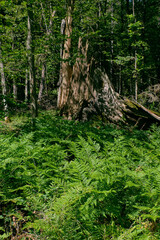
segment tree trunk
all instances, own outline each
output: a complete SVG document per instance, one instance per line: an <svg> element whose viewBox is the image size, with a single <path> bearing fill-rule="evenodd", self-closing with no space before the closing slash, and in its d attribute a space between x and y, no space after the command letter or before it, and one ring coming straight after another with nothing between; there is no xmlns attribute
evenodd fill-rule
<svg viewBox="0 0 160 240"><path fill-rule="evenodd" d="M17 99L17 92L18 92L16 80L14 77L13 82L13 96L16 101ZM15 41L14 32L12 34L12 51L14 51L14 47L16 47L14 45Z"/></svg>
<svg viewBox="0 0 160 240"><path fill-rule="evenodd" d="M111 83L106 73L100 69L96 67L95 62L93 58L88 59L88 54L90 45L88 39L83 39L79 36L78 47L78 56L74 65L72 67L70 64L71 39L72 29L72 9L71 5L69 5L66 18L65 20L66 24L65 32L66 38L64 43L63 60L61 68L61 80L58 92L58 107L60 110L62 115L69 119L88 120L93 118L93 116L106 120L110 122L119 123L119 122L124 123L131 124L142 128L153 122L160 122L160 117L142 106L136 102L127 99L123 99L115 92Z"/></svg>
<svg viewBox="0 0 160 240"><path fill-rule="evenodd" d="M138 85L137 72L137 55L135 50L135 60L134 58L135 64L135 71L134 75L135 81L135 99L137 102L138 92Z"/></svg>
<svg viewBox="0 0 160 240"><path fill-rule="evenodd" d="M81 60L80 63L77 59L77 62L73 69L73 74L69 84L70 90L67 103L66 102L65 107L61 108L61 111L64 116L69 119L76 119L86 121L97 118L105 121L117 124L121 123L130 126L134 126L140 128L140 129L147 128L153 123L156 123L160 124L160 114L154 112L149 110L140 104L134 101L120 97L118 93L115 92L111 83L106 73L103 72L99 69L95 69L92 74L90 74L92 66L93 65L89 65L87 70L84 62L81 66ZM84 75L86 77L84 80ZM86 71L83 70L86 69ZM82 74L85 73L85 75Z"/></svg>
<svg viewBox="0 0 160 240"><path fill-rule="evenodd" d="M0 44L0 65L1 81L2 92L3 98L3 102L5 117L6 119L8 116L8 105L6 100L7 94L7 89L5 76L3 63L1 49L1 41Z"/></svg>
<svg viewBox="0 0 160 240"><path fill-rule="evenodd" d="M104 113L108 119L115 121L123 117L120 110L120 104L117 100L117 96L109 80L107 75L102 73L99 69L94 72L95 63L93 59L88 60L89 43L88 40L79 37L78 46L78 56L74 65L72 67L70 64L71 39L72 29L72 17L73 3L71 0L68 6L67 15L65 19L65 34L66 38L64 44L64 49L62 59L61 71L60 75L62 80L61 81L58 92L58 107L61 111L62 115L69 119L73 118L87 120L90 116L89 112L93 112L100 111L104 106L104 102L108 105L108 109ZM107 94L104 93L107 92Z"/></svg>
<svg viewBox="0 0 160 240"><path fill-rule="evenodd" d="M28 12L28 28L27 45L28 63L29 67L29 71L30 89L31 107L31 111L32 117L33 119L38 116L37 105L36 86L35 74L34 59L34 57L33 38L33 30L32 26L33 22L33 17L32 4L28 2L27 8Z"/></svg>
<svg viewBox="0 0 160 240"><path fill-rule="evenodd" d="M57 84L58 88L61 84L62 82L62 63L60 60L60 67L59 80ZM65 25L66 27L65 19L62 19L61 24L61 34L62 36L65 35ZM63 59L63 46L64 42L62 41L60 45L60 59ZM57 102L59 106L60 99L59 99L61 95L60 94L60 90L58 93L58 99Z"/></svg>
<svg viewBox="0 0 160 240"><path fill-rule="evenodd" d="M89 49L89 44L88 40L83 40L80 36L78 44L78 51L79 57L77 58L75 63L69 72L66 71L67 67L69 67L68 62L64 62L66 69L62 64L62 82L59 88L59 93L61 93L61 97L59 100L58 108L59 107L62 115L69 119L73 118L87 120L95 113L101 114L103 108L103 116L112 121L117 121L122 118L122 114L120 108L121 103L118 100L117 95L113 89L112 85L108 78L107 74L105 74L99 69L94 70L95 66L93 58L88 62L87 56Z"/></svg>
<svg viewBox="0 0 160 240"><path fill-rule="evenodd" d="M17 99L17 86L16 81L17 80L13 79L13 96L16 101Z"/></svg>
<svg viewBox="0 0 160 240"><path fill-rule="evenodd" d="M72 69L72 74L68 80L67 85L69 90L66 96L59 107L62 115L69 119L89 120L95 117L104 121L108 121L114 123L123 123L134 126L139 127L140 129L149 127L153 123L157 122L160 123L160 115L151 111L147 109L143 106L136 102L128 99L124 99L120 97L118 93L115 92L111 83L106 73L105 73L100 69L95 67L93 59L89 64L87 58L87 54L89 46L88 41L83 41L80 37L78 46L79 52L79 57L74 65ZM63 88L66 95L66 87L63 83L63 77L62 82L60 88L63 94ZM83 53L83 59L80 57Z"/></svg>
<svg viewBox="0 0 160 240"><path fill-rule="evenodd" d="M137 76L138 78L137 73L137 55L136 50L135 48L134 55L134 73L135 87L134 86L135 94L135 99L137 102L138 92L138 81ZM132 7L133 15L135 18L135 2L136 1L132 0ZM136 18L135 21L136 23Z"/></svg>
<svg viewBox="0 0 160 240"><path fill-rule="evenodd" d="M58 108L63 109L67 103L68 97L69 95L70 79L71 78L73 69L72 68L69 61L70 59L71 42L72 28L72 15L73 5L73 1L70 1L69 6L68 4L67 14L65 20L66 25L65 30L65 34L66 38L64 42L64 49L62 59L60 75L61 81L59 88L58 95L58 103L57 101Z"/></svg>
<svg viewBox="0 0 160 240"><path fill-rule="evenodd" d="M29 74L27 69L26 68L26 72L25 83L25 102L27 103L29 100Z"/></svg>
<svg viewBox="0 0 160 240"><path fill-rule="evenodd" d="M113 35L114 31L114 21L113 23L114 11L113 0L111 2L111 40L110 44L111 48L111 58L110 73L110 77L112 83L113 77L113 61L114 47Z"/></svg>
<svg viewBox="0 0 160 240"><path fill-rule="evenodd" d="M38 98L39 103L42 99L44 93L45 87L45 72L46 66L45 68L45 64L43 61L42 66L42 68L41 79L39 91Z"/></svg>

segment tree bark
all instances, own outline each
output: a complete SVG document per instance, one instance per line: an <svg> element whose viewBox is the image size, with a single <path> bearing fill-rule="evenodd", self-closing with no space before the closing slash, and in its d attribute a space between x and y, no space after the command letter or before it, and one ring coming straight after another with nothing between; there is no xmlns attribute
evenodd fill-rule
<svg viewBox="0 0 160 240"><path fill-rule="evenodd" d="M44 20L46 31L47 35L50 35L52 31L53 17L54 17L56 13L55 9L53 12L51 9L51 15L49 23L49 25L48 27L47 22L44 10L42 2L40 2L41 7L42 11L42 15Z"/></svg>
<svg viewBox="0 0 160 240"><path fill-rule="evenodd" d="M45 88L45 71L46 67L44 62L43 61L42 66L41 79L39 91L38 98L39 103L42 99Z"/></svg>
<svg viewBox="0 0 160 240"><path fill-rule="evenodd" d="M134 75L135 81L135 99L137 102L138 94L138 85L137 72L137 55L135 50L135 60L134 58L135 64L135 71Z"/></svg>
<svg viewBox="0 0 160 240"><path fill-rule="evenodd" d="M17 86L16 81L17 80L13 79L13 96L16 101L17 99Z"/></svg>
<svg viewBox="0 0 160 240"><path fill-rule="evenodd" d="M69 1L66 18L65 19L66 26L65 29L65 36L66 38L64 42L64 49L62 59L60 75L61 81L59 88L58 95L58 100L57 102L58 108L63 109L65 106L67 102L69 94L70 80L72 73L73 70L71 65L70 64L69 59L70 61L71 42L72 28L72 15L73 5L73 1Z"/></svg>
<svg viewBox="0 0 160 240"><path fill-rule="evenodd" d="M16 101L17 99L17 92L18 92L16 80L14 77L13 82L13 96ZM14 51L14 46L15 40L14 33L12 33L12 51Z"/></svg>
<svg viewBox="0 0 160 240"><path fill-rule="evenodd" d="M25 83L25 102L27 103L29 100L29 73L27 68L26 70Z"/></svg>
<svg viewBox="0 0 160 240"><path fill-rule="evenodd" d="M89 43L87 39L83 39L79 36L78 47L78 56L74 65L72 67L70 64L71 39L72 29L72 17L73 3L71 0L67 10L67 15L65 19L65 38L64 47L62 59L61 71L60 75L62 80L61 80L58 92L58 107L61 111L62 115L69 119L73 118L86 120L90 118L91 112L95 113L98 109L99 113L103 109L105 104L107 104L107 110L104 110L104 114L108 119L112 119L114 121L118 121L122 116L120 109L120 104L117 99L117 96L106 74L102 73L102 71L98 69L94 71L95 65L94 67L95 62L92 57L89 61L88 59Z"/></svg>
<svg viewBox="0 0 160 240"><path fill-rule="evenodd" d="M61 84L62 82L62 63L60 60L60 67L59 80L57 84L58 88ZM65 34L65 25L66 27L65 19L62 19L61 24L61 35L64 36ZM63 59L63 46L64 42L62 41L60 45L60 59ZM60 90L58 93L58 98L57 102L59 105L60 98L61 94L60 96Z"/></svg>
<svg viewBox="0 0 160 240"><path fill-rule="evenodd" d="M33 21L33 17L32 4L28 1L27 9L28 11L28 17L27 24L28 28L27 45L28 63L29 69L29 73L30 89L31 107L31 112L33 120L38 115L37 104L36 87L35 71L34 60L34 55L33 38L33 26L32 28Z"/></svg>
<svg viewBox="0 0 160 240"><path fill-rule="evenodd" d="M0 43L0 65L1 81L2 92L3 98L3 104L4 108L5 118L8 117L8 106L6 98L7 98L7 89L5 76L3 62L2 58L1 45L1 41Z"/></svg>
<svg viewBox="0 0 160 240"><path fill-rule="evenodd" d="M64 97L60 99L61 101L59 105L58 105L61 111L61 114L65 116L66 118L71 119L73 118L78 119L88 120L93 114L99 114L112 121L117 121L122 118L122 114L120 108L121 104L118 100L117 95L114 90L111 83L108 78L107 74L104 73L99 69L94 70L95 66L92 58L89 63L87 56L89 48L89 44L88 40L83 40L80 36L78 44L78 52L79 56L76 61L72 68L71 75L66 77L66 76L62 71L62 82L60 86L59 90ZM66 90L66 86L68 87Z"/></svg>

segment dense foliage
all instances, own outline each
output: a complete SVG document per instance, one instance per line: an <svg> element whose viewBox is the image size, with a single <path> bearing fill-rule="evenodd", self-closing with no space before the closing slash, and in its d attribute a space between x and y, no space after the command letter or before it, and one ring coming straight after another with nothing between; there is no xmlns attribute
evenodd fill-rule
<svg viewBox="0 0 160 240"><path fill-rule="evenodd" d="M117 92L123 95L134 96L135 92L135 80L138 87L138 93L142 92L149 86L159 83L160 75L160 61L159 57L160 53L160 42L159 44L160 30L159 17L160 9L158 0L139 1L135 0L130 1L128 0L93 0L75 0L73 11L73 30L71 35L72 45L69 61L72 66L77 56L78 46L78 38L89 39L89 46L88 59L94 58L97 66L105 69ZM42 77L44 81L43 97L48 95L53 97L55 89L59 80L60 65L62 61L60 54L60 50L63 45L65 37L61 30L61 24L67 13L67 5L72 1L58 0L52 0L46 1L42 0L30 1L20 1L13 0L9 1L0 1L0 39L4 69L5 75L7 82L7 93L11 96L13 92L14 98L20 101L24 101L26 96L24 90L28 76L29 64L27 58L28 51L26 46L28 33L27 22L28 11L32 11L33 17L31 24L33 29L32 34L33 41L32 44L34 57L37 93L39 92ZM42 71L44 65L45 72L43 77Z"/></svg>
<svg viewBox="0 0 160 240"><path fill-rule="evenodd" d="M160 239L160 168L159 164L160 158L160 128L155 126L146 132L134 129L118 129L110 125L105 126L101 123L97 122L78 123L78 122L64 120L56 116L54 111L40 114L36 121L36 128L32 129L29 118L24 116L15 117L8 125L1 123L0 128L0 210L0 239L63 239L67 240L76 239L143 239Z"/></svg>

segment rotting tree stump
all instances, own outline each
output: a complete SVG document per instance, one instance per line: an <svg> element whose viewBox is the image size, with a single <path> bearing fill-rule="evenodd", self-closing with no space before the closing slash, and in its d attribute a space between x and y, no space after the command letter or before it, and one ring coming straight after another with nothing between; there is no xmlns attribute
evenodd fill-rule
<svg viewBox="0 0 160 240"><path fill-rule="evenodd" d="M69 84L68 88L69 88L68 94L65 95L65 102L61 104L60 109L61 115L65 116L68 119L76 119L84 121L87 121L96 117L101 120L107 122L111 122L117 124L121 123L141 129L147 129L151 124L156 123L160 124L160 114L150 110L145 107L137 102L126 98L123 98L116 93L106 73L105 73L98 68L92 72L92 74L84 75L84 69L80 68L77 75L72 74L68 83ZM61 87L61 91L63 91L63 84Z"/></svg>

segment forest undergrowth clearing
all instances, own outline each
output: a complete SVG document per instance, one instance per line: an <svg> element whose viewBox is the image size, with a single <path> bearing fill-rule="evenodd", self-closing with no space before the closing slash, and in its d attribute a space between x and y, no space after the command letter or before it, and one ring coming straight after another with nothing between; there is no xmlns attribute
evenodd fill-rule
<svg viewBox="0 0 160 240"><path fill-rule="evenodd" d="M0 132L0 178L1 186L0 197L1 201L0 224L0 239L17 239L21 236L32 236L32 239L121 239L160 239L160 168L159 164L160 158L160 128L154 125L147 131L133 129L129 131L123 128L118 129L112 125L105 125L100 122L88 122L84 123L65 120L56 115L55 111L47 111L40 114L36 121L36 126L34 130L31 125L31 120L26 116L14 116L11 123L1 125Z"/></svg>

